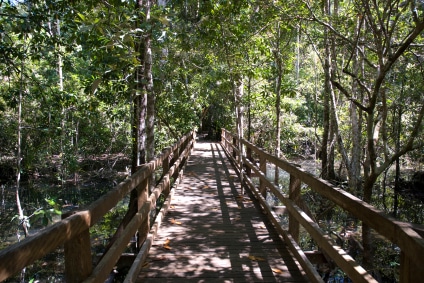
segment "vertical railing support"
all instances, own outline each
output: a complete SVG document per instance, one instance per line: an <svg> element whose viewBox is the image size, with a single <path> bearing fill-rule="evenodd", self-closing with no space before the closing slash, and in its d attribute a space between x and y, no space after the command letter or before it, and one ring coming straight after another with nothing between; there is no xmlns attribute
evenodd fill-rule
<svg viewBox="0 0 424 283"><path fill-rule="evenodd" d="M237 157L237 150L236 150L238 147L237 141L236 137L233 136L232 141L233 149L232 154L235 161L238 159L236 159Z"/></svg>
<svg viewBox="0 0 424 283"><path fill-rule="evenodd" d="M90 236L89 229L86 229L78 235L67 241L64 245L65 269L65 276L66 282L73 283L81 282L86 279L90 276L93 268L92 264L91 247L91 241ZM62 220L76 213L76 211L62 214Z"/></svg>
<svg viewBox="0 0 424 283"><path fill-rule="evenodd" d="M170 166L173 166L176 161L177 161L180 156L180 149L183 148L181 145L177 147L174 151L172 159ZM176 170L173 175L174 180L178 178L179 170Z"/></svg>
<svg viewBox="0 0 424 283"><path fill-rule="evenodd" d="M289 199L293 201L295 203L294 204L298 205L299 203L301 184L301 180L293 175L290 175L289 195ZM299 243L299 223L290 213L289 215L289 232L297 243Z"/></svg>
<svg viewBox="0 0 424 283"><path fill-rule="evenodd" d="M192 133L192 141L193 141L191 145L190 151L190 153L192 149L193 149L196 142L197 136L197 134L194 130Z"/></svg>
<svg viewBox="0 0 424 283"><path fill-rule="evenodd" d="M138 197L137 210L137 211L141 209L141 208L147 200L148 199L149 191L149 180L152 178L145 178L137 188ZM150 218L149 215L146 219L141 225L138 230L138 241L137 246L140 247L144 242L145 241L150 230Z"/></svg>
<svg viewBox="0 0 424 283"><path fill-rule="evenodd" d="M264 174L265 178L267 173L266 162L266 158L261 154L260 153L259 159L260 165L259 163L259 167L260 171ZM264 181L260 178L259 186L259 190L263 197L266 198L266 185Z"/></svg>
<svg viewBox="0 0 424 283"><path fill-rule="evenodd" d="M224 148L227 149L226 138L226 133L224 128L222 128L221 131L221 142Z"/></svg>
<svg viewBox="0 0 424 283"><path fill-rule="evenodd" d="M165 176L168 172L171 166L170 165L170 157L169 155L163 160L162 167L162 176ZM169 185L164 192L165 195L168 195L169 191ZM170 151L170 147L168 147L164 149L163 152Z"/></svg>
<svg viewBox="0 0 424 283"><path fill-rule="evenodd" d="M137 188L137 210L138 212L147 200L149 196L149 180L152 178L145 178L140 184ZM141 247L141 246L144 242L145 241L150 230L150 217L148 216L145 221L143 221L138 229L138 232L137 247Z"/></svg>
<svg viewBox="0 0 424 283"><path fill-rule="evenodd" d="M227 150L229 153L233 151L232 150L230 138L232 136L231 133L227 132L226 132L227 148Z"/></svg>
<svg viewBox="0 0 424 283"><path fill-rule="evenodd" d="M250 161L252 161L252 149L248 146L246 146L246 159ZM251 175L251 168L248 166L246 166L246 174L250 179Z"/></svg>
<svg viewBox="0 0 424 283"><path fill-rule="evenodd" d="M420 282L423 280L424 276L424 268L420 267L414 262L402 251L401 253L400 262L400 275L399 282L402 283L416 282Z"/></svg>
<svg viewBox="0 0 424 283"><path fill-rule="evenodd" d="M170 165L170 155L168 155L163 161L162 165L162 169L163 173L161 174L165 175L169 170L171 166ZM170 147L168 147L164 149L163 152L169 151L170 149Z"/></svg>

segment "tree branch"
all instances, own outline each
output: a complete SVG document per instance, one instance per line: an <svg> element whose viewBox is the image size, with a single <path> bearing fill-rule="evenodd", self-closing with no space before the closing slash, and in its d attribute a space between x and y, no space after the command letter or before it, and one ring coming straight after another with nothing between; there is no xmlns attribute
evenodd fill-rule
<svg viewBox="0 0 424 283"><path fill-rule="evenodd" d="M422 123L424 116L424 103L422 103L420 111L418 117L415 123L415 125L411 133L407 142L400 151L396 152L391 158L387 160L380 166L376 169L377 175L381 173L393 163L398 158L410 151L420 148L424 146L424 142L421 142L415 146L414 143L418 136Z"/></svg>
<svg viewBox="0 0 424 283"><path fill-rule="evenodd" d="M404 52L411 44L415 39L415 38L421 34L424 29L424 21L417 23L417 25L411 33L406 37L404 41L392 56L390 56L384 67L384 71L388 71L391 67Z"/></svg>
<svg viewBox="0 0 424 283"><path fill-rule="evenodd" d="M349 100L353 102L357 107L364 111L368 113L369 112L369 108L363 105L355 99L352 98L347 90L339 83L337 81L331 80L331 83L345 95L348 99Z"/></svg>

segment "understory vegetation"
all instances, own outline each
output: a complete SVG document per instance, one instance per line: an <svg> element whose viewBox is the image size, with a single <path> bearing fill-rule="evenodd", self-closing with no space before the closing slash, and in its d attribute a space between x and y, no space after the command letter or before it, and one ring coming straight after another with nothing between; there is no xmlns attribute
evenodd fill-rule
<svg viewBox="0 0 424 283"><path fill-rule="evenodd" d="M60 218L60 214L93 201L190 130L206 133L209 140L219 141L221 129L226 128L278 157L296 162L306 160L316 169L314 173L400 220L420 225L424 224L424 135L424 3L418 0L354 1L327 0L251 1L150 0L124 1L0 0L0 127L1 249L37 231ZM369 229L317 197L308 188L304 188L303 197L314 206L314 214L326 230L345 246L341 234L354 233L354 245L360 243L359 251L379 242ZM381 281L398 280L393 271L397 268L399 251L382 243L377 256ZM96 230L98 243L112 234L112 213ZM374 261L364 258L364 266L374 270ZM305 237L302 246L314 245Z"/></svg>

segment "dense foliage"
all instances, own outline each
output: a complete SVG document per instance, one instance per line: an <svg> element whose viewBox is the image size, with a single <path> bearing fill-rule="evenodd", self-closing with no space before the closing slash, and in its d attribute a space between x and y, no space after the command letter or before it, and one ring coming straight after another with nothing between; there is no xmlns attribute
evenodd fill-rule
<svg viewBox="0 0 424 283"><path fill-rule="evenodd" d="M135 137L134 129L151 117L154 121L154 147L159 151L193 128L207 133L209 138L216 138L224 127L239 133L254 143L285 158L319 158L323 161L321 177L342 182L349 191L404 220L420 222L422 218L408 219L405 212L399 211L398 194L402 191L412 192L422 184L419 173L423 156L424 78L424 3L418 0L354 1L331 0L249 1L224 1L177 0L161 1L145 9L150 1L73 1L51 0L22 1L0 0L0 177L3 181L14 179L18 172L26 176L54 172L56 179L63 184L84 171L82 160L103 154L121 154L130 157ZM155 115L136 117L137 98L146 93ZM151 83L147 69L151 70ZM368 235L365 227L364 240Z"/></svg>

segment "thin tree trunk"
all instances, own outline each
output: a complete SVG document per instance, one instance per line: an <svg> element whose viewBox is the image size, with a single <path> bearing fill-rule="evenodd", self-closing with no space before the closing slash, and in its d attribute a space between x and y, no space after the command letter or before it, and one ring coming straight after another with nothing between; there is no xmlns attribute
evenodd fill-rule
<svg viewBox="0 0 424 283"><path fill-rule="evenodd" d="M350 112L352 143L350 164L346 164L348 171L349 183L349 187L354 193L356 195L362 190L361 177L361 166L362 144L362 112L357 113L359 109L355 103L350 102L349 112ZM358 58L358 47L352 51L351 59L353 60L353 72L358 76L364 72L364 62ZM358 96L358 101L362 102L363 94L359 87L357 81L352 78L352 96ZM357 23L355 32L358 45L363 23L363 17L357 16Z"/></svg>
<svg viewBox="0 0 424 283"><path fill-rule="evenodd" d="M252 125L251 116L251 108L252 104L251 99L251 77L250 74L248 78L247 93L248 97L247 116L248 121L247 132L247 140L252 143L251 138Z"/></svg>
<svg viewBox="0 0 424 283"><path fill-rule="evenodd" d="M244 154L243 147L241 140L244 136L243 113L242 98L244 94L244 88L243 79L242 75L239 74L235 76L234 89L234 94L236 107L237 125L238 146L239 150L239 157L238 161L240 170L240 175L241 191L242 195L244 193L243 184L243 162L242 155Z"/></svg>
<svg viewBox="0 0 424 283"><path fill-rule="evenodd" d="M280 107L281 101L281 86L282 82L283 70L280 46L280 40L281 36L280 31L280 26L277 22L277 29L276 44L274 52L274 58L276 65L277 69L276 88L276 100L275 104L276 116L276 139L275 154L279 159L281 152L280 154L281 148L280 150L281 144L281 111ZM274 183L278 185L279 179L279 170L278 166L275 166Z"/></svg>
<svg viewBox="0 0 424 283"><path fill-rule="evenodd" d="M324 80L323 108L323 135L321 152L322 162L322 179L334 179L335 175L334 170L334 134L332 126L331 105L331 64L332 60L331 55L331 42L328 29L327 26L324 30L324 74L325 82ZM323 6L324 14L329 15L331 14L330 9L330 0L323 0Z"/></svg>
<svg viewBox="0 0 424 283"><path fill-rule="evenodd" d="M28 235L28 229L27 224L21 204L19 193L20 191L20 183L22 167L21 165L22 155L22 114L23 92L24 85L23 81L24 77L23 75L24 69L24 63L22 60L21 71L20 86L18 102L18 116L17 137L18 135L17 144L17 165L16 184L16 188L15 193L17 209L19 217L20 225L22 225L25 237L29 236ZM20 238L19 230L17 233L18 242Z"/></svg>
<svg viewBox="0 0 424 283"><path fill-rule="evenodd" d="M66 157L68 153L66 151L66 117L67 113L65 105L62 105L61 118L61 136L60 140L61 152L61 184L62 188L64 187L67 170ZM57 61L58 83L59 90L61 98L63 96L64 87L63 80L63 65L61 53L61 47L59 43L57 47L58 55ZM60 20L56 18L56 35L59 39L61 35L60 24Z"/></svg>
<svg viewBox="0 0 424 283"><path fill-rule="evenodd" d="M135 39L137 43L135 50L139 55L139 65L135 71L135 92L136 94L133 100L132 134L132 151L131 174L135 173L139 166L146 163L146 127L147 105L146 79L145 76L146 60L145 56L146 52L146 43L144 38L145 34L139 33ZM138 210L138 197L139 193L135 187L131 192L127 211L120 225L115 232L105 250L105 254L119 237ZM136 11L145 8L146 3L142 0L137 0L135 7ZM147 19L139 19L138 23Z"/></svg>
<svg viewBox="0 0 424 283"><path fill-rule="evenodd" d="M147 97L146 130L146 157L148 162L154 159L155 154L154 145L154 132L155 110L155 97L153 85L152 66L152 58L151 39L151 35L152 31L150 29L145 36L144 43L145 50L144 61L144 76L146 81L146 85L145 89ZM150 22L150 13L152 2L151 0L145 0L145 12L146 22ZM156 175L152 174L149 183L149 190L152 191L155 185L155 176Z"/></svg>
<svg viewBox="0 0 424 283"><path fill-rule="evenodd" d="M397 218L398 210L398 206L399 198L398 200L400 189L400 161L399 157L397 157L395 163L395 183L394 190L393 211L393 216ZM398 107L395 111L397 112L397 115L393 115L397 118L396 122L396 132L395 130L396 135L395 148L396 152L400 152L400 142L402 127L402 122L401 124L402 116L402 103L403 102L399 103ZM402 92L400 93L403 93L403 88L402 86Z"/></svg>

